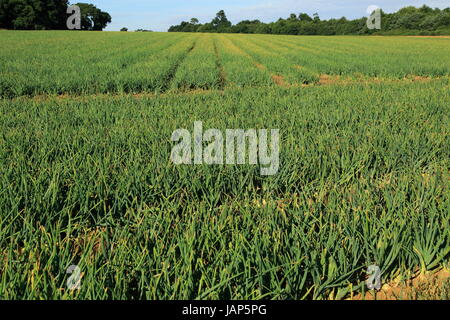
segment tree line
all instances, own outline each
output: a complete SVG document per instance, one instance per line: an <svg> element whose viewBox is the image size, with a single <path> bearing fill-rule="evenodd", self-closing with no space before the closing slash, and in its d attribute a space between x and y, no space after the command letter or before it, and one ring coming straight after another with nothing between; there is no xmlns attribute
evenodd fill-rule
<svg viewBox="0 0 450 320"><path fill-rule="evenodd" d="M67 10L70 4L68 0L0 0L0 28L4 29L23 30L62 30L67 29L66 23L69 16ZM81 17L81 30L103 30L107 24L111 22L111 17L108 13L101 10L92 4L84 3L75 4L80 7Z"/></svg>
<svg viewBox="0 0 450 320"><path fill-rule="evenodd" d="M244 20L234 25L228 20L224 11L219 11L216 16L210 23L200 24L198 19L193 18L189 21L183 21L180 25L171 26L168 31L171 32L201 32L226 33L282 34L289 35L356 35L379 34L418 34L429 35L450 34L450 8L442 9L429 7L425 5L419 8L411 6L405 7L394 13L386 13L381 10L381 30L369 29L367 25L367 18L363 18L351 20L344 17L337 19L322 20L316 12L312 17L306 13L297 14L293 13L286 19L280 18L277 22L265 23L258 20Z"/></svg>

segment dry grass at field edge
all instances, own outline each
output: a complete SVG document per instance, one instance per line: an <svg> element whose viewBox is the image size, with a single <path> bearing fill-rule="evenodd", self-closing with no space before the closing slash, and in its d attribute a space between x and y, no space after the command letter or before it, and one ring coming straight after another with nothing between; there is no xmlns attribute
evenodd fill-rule
<svg viewBox="0 0 450 320"><path fill-rule="evenodd" d="M439 36L428 36L424 35L426 36L407 36L405 37L414 38L450 38L450 36L446 35L448 36L443 35Z"/></svg>
<svg viewBox="0 0 450 320"><path fill-rule="evenodd" d="M413 75L400 79L371 77L359 76L359 75L343 77L335 75L321 74L318 82L306 84L290 84L286 82L283 76L274 74L272 76L273 81L279 88L300 88L305 89L314 87L329 86L343 86L358 85L381 84L397 84L428 83L445 79L450 81L450 77L426 77ZM80 94L68 94L66 93L57 95L47 94L41 94L33 96L21 96L6 100L13 100L31 99L39 102L53 100L76 100L83 101L94 98L106 99L115 98L120 99L125 97L129 97L138 99L149 98L155 98L169 96L181 96L203 94L224 93L230 90L236 90L239 88L233 87L226 87L223 89L212 89L171 90L161 93L146 92L134 93L118 93ZM255 86L254 89L264 88L260 86Z"/></svg>
<svg viewBox="0 0 450 320"><path fill-rule="evenodd" d="M417 82L424 83L444 79L450 79L449 77L438 77L434 78L430 77L426 77L415 75L410 75L404 78L400 79L394 79L374 77L367 77L360 75L351 76L343 77L336 75L320 74L318 82L307 84L303 84L300 86L305 87L322 86L339 85L341 86L357 84L369 84L398 83L413 83Z"/></svg>
<svg viewBox="0 0 450 320"><path fill-rule="evenodd" d="M346 300L433 300L450 299L450 270L442 269L424 275L420 275L406 281L392 281L382 287L380 291L374 293L372 292L366 292L364 297L361 293Z"/></svg>
<svg viewBox="0 0 450 320"><path fill-rule="evenodd" d="M139 99L150 98L154 98L170 96L176 97L177 96L185 96L201 94L224 93L224 90L218 90L202 89L197 89L187 90L173 91L169 91L162 93L143 92L139 93L110 93L88 94L85 95L81 94L63 94L59 95L43 94L32 96L24 96L16 97L10 100L17 100L30 99L34 101L41 102L52 100L62 100L60 101L69 100L86 101L97 98L102 99L108 99L115 98L113 99L132 98Z"/></svg>

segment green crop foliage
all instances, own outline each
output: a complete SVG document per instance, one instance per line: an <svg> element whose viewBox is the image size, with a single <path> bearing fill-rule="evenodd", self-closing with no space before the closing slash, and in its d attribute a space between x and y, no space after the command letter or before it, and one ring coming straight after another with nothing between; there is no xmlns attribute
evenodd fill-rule
<svg viewBox="0 0 450 320"><path fill-rule="evenodd" d="M247 87L268 86L272 86L273 82L268 71L255 67L255 62L251 56L238 47L234 45L228 37L224 35L219 35L215 37L215 42L221 65L224 70L224 75L228 87Z"/></svg>
<svg viewBox="0 0 450 320"><path fill-rule="evenodd" d="M201 35L189 55L179 67L174 77L172 84L173 89L189 90L192 89L218 89L221 82L220 76L221 77L219 68L216 67L217 61L212 35Z"/></svg>
<svg viewBox="0 0 450 320"><path fill-rule="evenodd" d="M400 276L450 267L450 89L448 55L450 41L443 39L340 37L300 37L256 35L64 32L0 32L4 45L0 53L0 299L343 299L353 290L364 291L365 270L373 263L381 267L383 283ZM202 121L205 129L281 129L280 170L275 176L261 176L258 165L174 165L170 160L172 132L183 127L192 132L194 121ZM379 78L373 81L318 85L318 77L325 73ZM80 291L67 290L68 266L79 265L82 275ZM428 81L407 81L403 77L427 75ZM282 76L290 86L282 86L273 81L273 75ZM381 49L365 60L364 53L373 45ZM431 53L429 58L419 56L424 49Z"/></svg>

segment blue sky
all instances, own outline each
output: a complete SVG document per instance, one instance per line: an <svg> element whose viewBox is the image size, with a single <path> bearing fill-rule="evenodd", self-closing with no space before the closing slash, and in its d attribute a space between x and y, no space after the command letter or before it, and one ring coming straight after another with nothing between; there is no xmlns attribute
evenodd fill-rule
<svg viewBox="0 0 450 320"><path fill-rule="evenodd" d="M285 18L291 13L305 12L311 15L316 12L323 18L339 18L343 16L350 18L359 18L367 15L366 11L368 6L376 5L387 12L392 12L408 5L420 6L424 4L433 7L445 8L450 6L450 0L314 0L182 0L84 0L78 2L85 2L92 3L101 9L111 14L112 22L105 30L116 31L124 27L133 30L140 28L158 31L166 31L172 25L177 24L183 20L187 21L194 17L198 18L202 23L211 21L217 11L224 9L230 21L235 23L245 19L258 19L265 22L275 21L281 17ZM70 1L74 3L78 1Z"/></svg>

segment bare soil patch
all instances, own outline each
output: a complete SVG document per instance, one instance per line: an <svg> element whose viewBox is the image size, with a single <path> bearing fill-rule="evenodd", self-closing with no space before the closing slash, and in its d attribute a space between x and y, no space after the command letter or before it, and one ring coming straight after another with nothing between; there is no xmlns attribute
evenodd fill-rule
<svg viewBox="0 0 450 320"><path fill-rule="evenodd" d="M265 70L267 68L263 65L255 62L255 66L259 69L261 70Z"/></svg>
<svg viewBox="0 0 450 320"><path fill-rule="evenodd" d="M367 292L364 298L361 293L349 299L350 300L445 300L450 299L450 274L449 270L442 269L440 271L418 276L408 281L393 281L383 286L381 290L375 293L371 292Z"/></svg>
<svg viewBox="0 0 450 320"><path fill-rule="evenodd" d="M272 75L272 78L275 84L279 85L277 86L285 87L289 87L290 85L284 80L283 76L277 75Z"/></svg>
<svg viewBox="0 0 450 320"><path fill-rule="evenodd" d="M429 77L419 76L416 75L412 77L412 81L415 82L428 82L432 80L433 79Z"/></svg>
<svg viewBox="0 0 450 320"><path fill-rule="evenodd" d="M339 82L340 84L340 77L338 76L332 76L325 74L321 74L319 80L318 84L321 85L329 85L334 84Z"/></svg>
<svg viewBox="0 0 450 320"><path fill-rule="evenodd" d="M406 37L417 38L450 38L450 36L408 36Z"/></svg>

